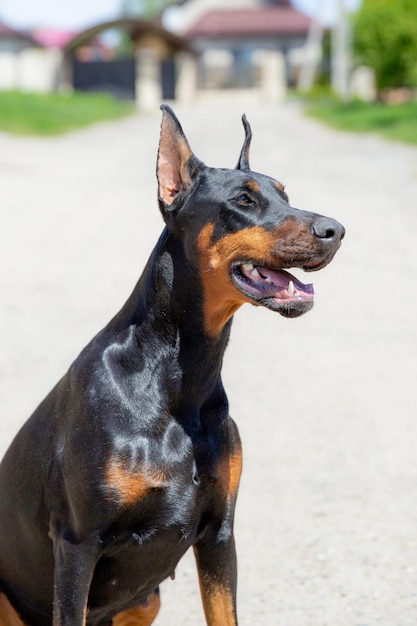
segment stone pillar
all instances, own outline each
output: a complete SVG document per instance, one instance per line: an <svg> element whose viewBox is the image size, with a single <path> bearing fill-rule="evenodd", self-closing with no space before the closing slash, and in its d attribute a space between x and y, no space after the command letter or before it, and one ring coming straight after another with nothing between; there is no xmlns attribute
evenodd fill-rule
<svg viewBox="0 0 417 626"><path fill-rule="evenodd" d="M285 99L287 89L286 72L284 55L279 51L266 51L262 54L261 65L261 98L263 102L272 103L280 103Z"/></svg>
<svg viewBox="0 0 417 626"><path fill-rule="evenodd" d="M156 54L151 49L143 48L138 50L136 54L137 66L136 89L136 102L139 108L146 110L153 110L160 104L162 97L160 70L160 61Z"/></svg>
<svg viewBox="0 0 417 626"><path fill-rule="evenodd" d="M176 99L180 102L184 102L186 103L194 101L196 97L197 87L197 58L191 54L183 52L177 55L176 61L177 65Z"/></svg>

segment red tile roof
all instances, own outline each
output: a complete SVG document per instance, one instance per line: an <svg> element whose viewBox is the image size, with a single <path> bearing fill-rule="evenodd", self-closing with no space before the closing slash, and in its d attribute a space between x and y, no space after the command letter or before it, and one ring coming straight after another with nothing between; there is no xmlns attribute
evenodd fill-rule
<svg viewBox="0 0 417 626"><path fill-rule="evenodd" d="M278 35L285 36L307 34L311 21L308 17L289 7L230 10L212 10L203 15L200 20L185 33L185 38L208 37L253 36Z"/></svg>
<svg viewBox="0 0 417 626"><path fill-rule="evenodd" d="M78 33L74 31L63 31L58 29L48 28L38 28L33 32L33 36L35 40L39 42L43 46L49 48L57 48L61 49L65 47Z"/></svg>

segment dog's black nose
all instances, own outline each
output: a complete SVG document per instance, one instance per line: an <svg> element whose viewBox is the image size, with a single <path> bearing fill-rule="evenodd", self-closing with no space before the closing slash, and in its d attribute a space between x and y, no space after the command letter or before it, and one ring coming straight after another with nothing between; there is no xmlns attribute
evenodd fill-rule
<svg viewBox="0 0 417 626"><path fill-rule="evenodd" d="M323 242L333 243L340 242L343 238L345 234L345 229L342 224L331 218L326 217L318 216L314 221L312 225L312 232L314 236L324 241Z"/></svg>

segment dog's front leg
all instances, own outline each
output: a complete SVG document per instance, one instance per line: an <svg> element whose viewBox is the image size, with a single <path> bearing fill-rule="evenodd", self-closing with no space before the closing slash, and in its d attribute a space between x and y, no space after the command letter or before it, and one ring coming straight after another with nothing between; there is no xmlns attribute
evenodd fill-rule
<svg viewBox="0 0 417 626"><path fill-rule="evenodd" d="M218 531L208 528L203 538L194 546L194 550L197 564L201 592L205 615L208 626L237 626L236 603L237 569L236 560L236 553L232 528L224 528L230 524L225 523Z"/></svg>
<svg viewBox="0 0 417 626"><path fill-rule="evenodd" d="M97 559L97 553L93 546L83 543L79 543L60 536L54 538L54 557L55 563L54 586L53 626L85 626L86 620L88 596L92 577Z"/></svg>

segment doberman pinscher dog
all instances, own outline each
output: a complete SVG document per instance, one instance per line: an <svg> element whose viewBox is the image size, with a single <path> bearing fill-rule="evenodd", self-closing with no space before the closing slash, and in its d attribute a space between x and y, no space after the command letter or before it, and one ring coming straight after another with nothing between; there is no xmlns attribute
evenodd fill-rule
<svg viewBox="0 0 417 626"><path fill-rule="evenodd" d="M205 614L208 626L236 625L236 560L233 531L234 511L242 464L241 445L236 425L229 416L227 399L221 380L221 367L234 313L244 302L266 307L289 318L303 314L313 306L314 289L295 278L287 269L319 270L331 261L344 235L344 228L335 220L291 207L282 184L269 177L249 170L250 127L244 115L245 140L235 169L209 168L195 156L173 111L164 104L157 165L159 205L166 226L129 300L107 326L88 345L18 433L1 463L0 477L0 625L59 626L148 626L159 611L159 584L172 575L180 558L193 545Z"/></svg>

